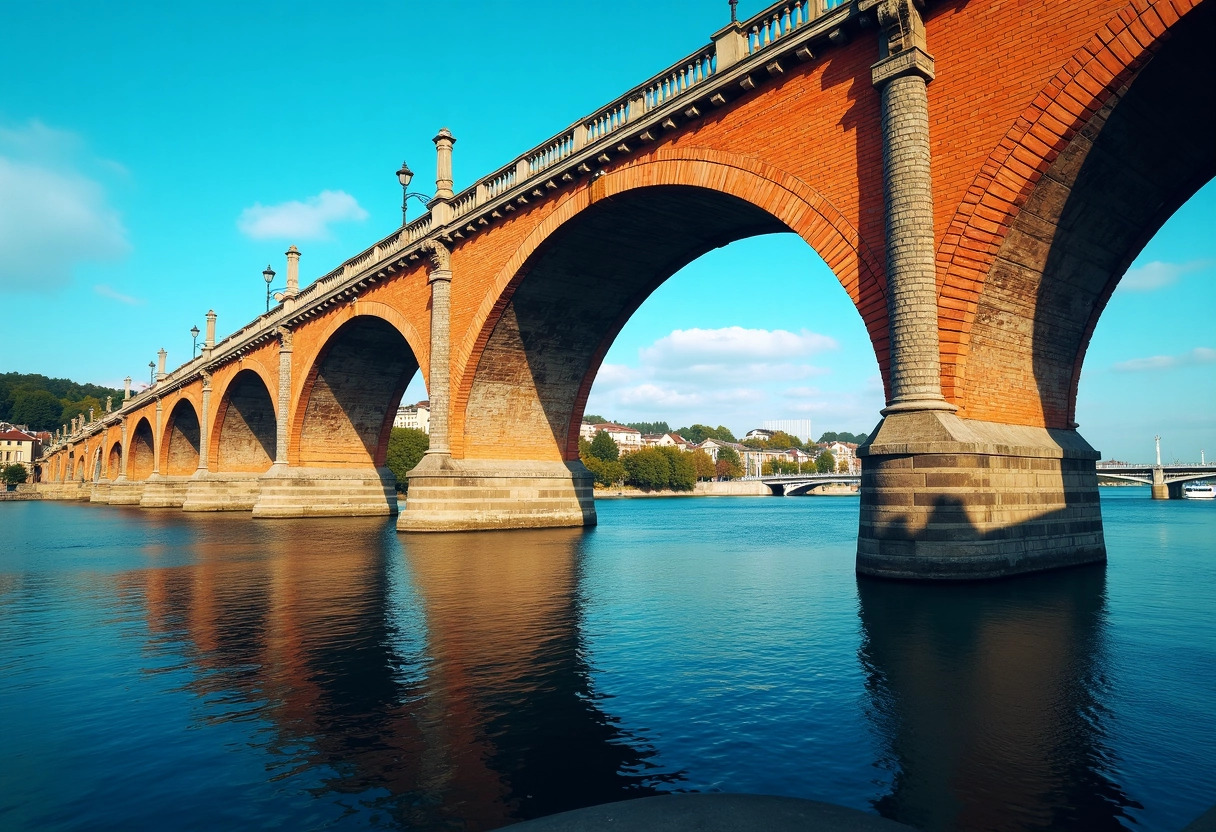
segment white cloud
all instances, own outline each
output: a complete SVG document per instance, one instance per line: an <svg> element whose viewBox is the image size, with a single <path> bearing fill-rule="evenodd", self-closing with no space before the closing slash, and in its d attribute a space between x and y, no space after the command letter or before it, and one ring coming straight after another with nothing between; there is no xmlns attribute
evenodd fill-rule
<svg viewBox="0 0 1216 832"><path fill-rule="evenodd" d="M1122 372L1161 371L1187 366L1216 363L1216 349L1205 347L1198 347L1186 353L1176 356L1160 355L1134 359L1114 364L1114 370Z"/></svg>
<svg viewBox="0 0 1216 832"><path fill-rule="evenodd" d="M803 417L812 413L830 429L867 430L882 404L881 382L875 389L868 378L859 394L844 394L795 383L830 374L830 370L806 363L807 358L838 347L835 339L805 330L797 331L732 328L676 330L638 351L638 367L607 363L600 368L586 410L622 421L667 420L673 428L697 422L727 425L737 432L757 427L763 419Z"/></svg>
<svg viewBox="0 0 1216 832"><path fill-rule="evenodd" d="M360 206L354 197L342 191L323 190L320 194L308 198L302 202L293 200L275 205L265 206L259 203L243 210L237 221L237 226L242 233L253 239L277 238L299 240L326 239L330 237L330 224L347 221L364 221L368 216L368 212Z"/></svg>
<svg viewBox="0 0 1216 832"><path fill-rule="evenodd" d="M1176 283L1183 275L1201 270L1212 264L1210 260L1198 260L1185 263L1174 263L1159 261L1153 261L1128 270L1117 287L1122 290L1143 292L1156 290Z"/></svg>
<svg viewBox="0 0 1216 832"><path fill-rule="evenodd" d="M146 302L142 299L120 293L107 285L101 284L93 286L94 292L98 295L112 299L128 305L142 305Z"/></svg>
<svg viewBox="0 0 1216 832"><path fill-rule="evenodd" d="M748 329L734 326L720 329L700 329L676 330L640 352L643 362L655 365L676 364L684 366L710 364L748 364L766 360L788 361L792 358L804 357L837 347L835 339L803 329L798 333L781 330Z"/></svg>
<svg viewBox="0 0 1216 832"><path fill-rule="evenodd" d="M130 249L125 228L116 210L109 203L105 189L99 181L82 173L82 169L122 171L121 166L90 157L82 139L73 133L48 127L35 119L21 126L0 128L0 239L0 287L39 290L54 289L70 281L75 268L80 262L113 260L124 256Z"/></svg>

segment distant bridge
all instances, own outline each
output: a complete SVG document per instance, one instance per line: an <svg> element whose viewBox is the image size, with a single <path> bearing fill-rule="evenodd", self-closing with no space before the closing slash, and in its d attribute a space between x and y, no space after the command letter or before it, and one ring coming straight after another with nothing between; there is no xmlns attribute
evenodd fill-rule
<svg viewBox="0 0 1216 832"><path fill-rule="evenodd" d="M796 474L753 477L747 479L758 479L771 489L776 496L801 496L810 493L812 489L826 485L848 485L860 487L861 479L860 474L840 473L817 473L813 474Z"/></svg>
<svg viewBox="0 0 1216 832"><path fill-rule="evenodd" d="M1151 465L1098 463L1096 469L1099 478L1151 485L1153 499L1181 499L1183 495L1183 487L1186 482L1210 478L1216 479L1216 464L1193 464Z"/></svg>

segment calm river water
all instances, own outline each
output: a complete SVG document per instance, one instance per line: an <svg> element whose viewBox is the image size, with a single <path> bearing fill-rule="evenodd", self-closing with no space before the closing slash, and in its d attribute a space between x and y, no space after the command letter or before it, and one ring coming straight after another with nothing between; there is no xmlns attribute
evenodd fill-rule
<svg viewBox="0 0 1216 832"><path fill-rule="evenodd" d="M740 498L601 501L598 529L400 537L389 520L251 521L246 514L209 516L63 503L0 503L0 827L6 830L321 829L483 830L571 808L667 791L726 791L802 796L861 808L928 829L1178 829L1216 801L1216 504L1150 502L1145 488L1102 490L1110 564L981 585L925 586L859 580L853 575L857 498Z"/></svg>

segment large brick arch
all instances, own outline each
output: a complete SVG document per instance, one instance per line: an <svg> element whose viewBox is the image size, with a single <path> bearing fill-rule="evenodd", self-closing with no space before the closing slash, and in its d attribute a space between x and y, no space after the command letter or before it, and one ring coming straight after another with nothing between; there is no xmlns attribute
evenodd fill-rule
<svg viewBox="0 0 1216 832"><path fill-rule="evenodd" d="M1015 123L975 177L938 248L938 269L943 391L965 417L1062 429L1074 425L1076 392L1085 351L1097 321L1119 279L1142 248L1172 213L1216 173L1216 97L1208 80L1216 74L1210 43L1216 34L1216 7L1196 0L1137 2L1127 5L1073 55Z"/></svg>
<svg viewBox="0 0 1216 832"><path fill-rule="evenodd" d="M128 453L128 479L133 480L145 480L151 475L154 469L155 457L155 445L153 428L147 417L140 417L130 437L130 447Z"/></svg>
<svg viewBox="0 0 1216 832"><path fill-rule="evenodd" d="M872 340L885 382L887 366L885 285L881 266L853 226L826 198L797 177L751 157L698 148L660 150L596 179L591 187L571 193L525 240L499 272L453 357L453 456L494 458L507 454L533 459L574 459L577 455L577 423L603 355L634 311L666 278L708 251L746 237L775 232L796 232L821 255L859 310Z"/></svg>
<svg viewBox="0 0 1216 832"><path fill-rule="evenodd" d="M381 304L360 304L360 309L334 322L323 338L317 354L303 380L292 426L291 465L343 467L383 466L390 430L401 397L420 365L409 338L417 342L417 334L399 313Z"/></svg>
<svg viewBox="0 0 1216 832"><path fill-rule="evenodd" d="M161 473L170 476L190 476L199 468L201 427L197 409L189 398L183 397L178 400L171 409L167 418L161 443Z"/></svg>
<svg viewBox="0 0 1216 832"><path fill-rule="evenodd" d="M274 460L276 444L276 411L264 376L253 368L246 367L234 375L225 387L215 416L213 438L209 451L209 468L221 472L244 472L261 473L268 469Z"/></svg>

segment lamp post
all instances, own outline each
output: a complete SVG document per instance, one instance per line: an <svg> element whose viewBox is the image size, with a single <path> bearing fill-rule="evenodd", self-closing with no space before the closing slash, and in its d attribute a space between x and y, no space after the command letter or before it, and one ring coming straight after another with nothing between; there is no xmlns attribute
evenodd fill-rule
<svg viewBox="0 0 1216 832"><path fill-rule="evenodd" d="M153 385L154 381L155 361L150 361L148 365L149 369L149 386Z"/></svg>
<svg viewBox="0 0 1216 832"><path fill-rule="evenodd" d="M266 312L269 312L269 310L272 293L276 301L281 301L284 297L280 292L287 287L279 287L279 289L272 289L271 285L275 278L276 274L269 264L262 273L266 286Z"/></svg>
<svg viewBox="0 0 1216 832"><path fill-rule="evenodd" d="M197 339L200 333L199 329L195 324L190 331L193 339L192 354L192 359L197 356Z"/></svg>
<svg viewBox="0 0 1216 832"><path fill-rule="evenodd" d="M407 222L407 208L408 200L412 198L417 199L425 205L430 199L428 195L416 192L409 192L408 187L413 177L413 173L408 167L407 163L403 161L402 166L396 173L399 182L403 190L402 215L402 225L404 226Z"/></svg>

